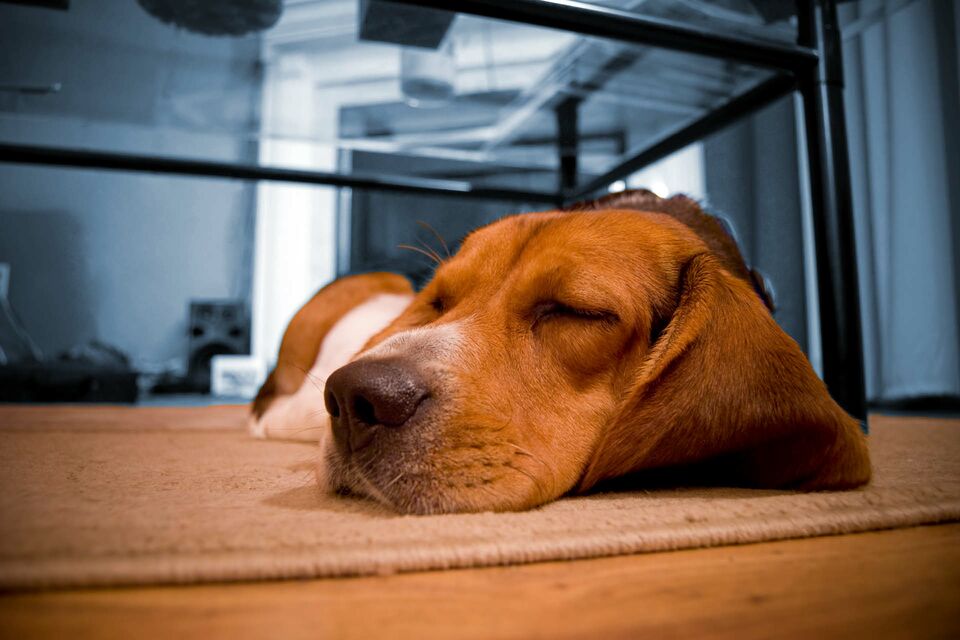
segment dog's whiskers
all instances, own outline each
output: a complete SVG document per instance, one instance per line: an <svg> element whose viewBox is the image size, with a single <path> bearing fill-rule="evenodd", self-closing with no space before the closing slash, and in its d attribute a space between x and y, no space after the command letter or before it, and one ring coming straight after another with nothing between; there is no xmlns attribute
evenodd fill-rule
<svg viewBox="0 0 960 640"><path fill-rule="evenodd" d="M401 472L394 478L392 480L382 487L381 491L385 492L392 486L403 478L404 474L405 473Z"/></svg>
<svg viewBox="0 0 960 640"><path fill-rule="evenodd" d="M290 362L287 360L278 360L277 367L282 366L286 366L294 368L302 372L308 380L310 380L314 387L321 392L325 390L320 386L325 384L325 380L315 375L309 370L295 363Z"/></svg>
<svg viewBox="0 0 960 640"><path fill-rule="evenodd" d="M443 262L442 258L436 250L431 247L422 240L418 238L417 241L418 245L430 253L439 264Z"/></svg>
<svg viewBox="0 0 960 640"><path fill-rule="evenodd" d="M298 434L311 431L316 431L323 430L325 427L322 425L313 426L305 427L291 431L292 434Z"/></svg>
<svg viewBox="0 0 960 640"><path fill-rule="evenodd" d="M542 495L546 496L547 494L541 480L531 473L521 467L507 463L505 466L524 475L529 478L537 489Z"/></svg>
<svg viewBox="0 0 960 640"><path fill-rule="evenodd" d="M442 261L438 256L419 247L414 246L406 244L398 244L397 247L403 249L411 250L419 253L429 258L433 261L437 263L438 265L442 263Z"/></svg>
<svg viewBox="0 0 960 640"><path fill-rule="evenodd" d="M388 497L370 481L364 476L360 474L359 478L364 488L371 497L392 509L396 510L396 508Z"/></svg>
<svg viewBox="0 0 960 640"><path fill-rule="evenodd" d="M552 481L555 483L557 478L555 470L544 460L539 456L536 455L532 452L510 441L505 441L505 444L514 448L522 454L527 456L545 468L550 473ZM538 482L538 487L540 486Z"/></svg>
<svg viewBox="0 0 960 640"><path fill-rule="evenodd" d="M446 255L448 259L452 257L451 253L447 244L439 232L431 225L424 221L418 220L417 224L426 229L430 231L437 239L440 243Z"/></svg>

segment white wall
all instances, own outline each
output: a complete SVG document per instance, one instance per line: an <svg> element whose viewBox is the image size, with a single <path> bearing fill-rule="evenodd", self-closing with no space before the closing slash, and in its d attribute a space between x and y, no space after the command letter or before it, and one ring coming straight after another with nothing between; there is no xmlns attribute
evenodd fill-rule
<svg viewBox="0 0 960 640"><path fill-rule="evenodd" d="M337 188L262 182L257 185L256 222L252 308L253 326L251 352L260 363L272 366L276 361L283 332L296 311L321 287L334 279L336 272L336 228ZM301 131L314 132L320 139L329 140L335 133L339 103L344 96L316 90L316 67L297 53L273 59L268 67L263 93L263 129L282 123ZM265 138L260 148L260 162L264 164L290 166L329 171L336 171L336 155L333 147L299 140Z"/></svg>

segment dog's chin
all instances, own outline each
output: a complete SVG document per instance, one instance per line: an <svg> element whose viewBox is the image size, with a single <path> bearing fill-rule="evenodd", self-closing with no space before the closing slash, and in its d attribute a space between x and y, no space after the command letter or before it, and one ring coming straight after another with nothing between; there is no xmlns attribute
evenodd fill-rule
<svg viewBox="0 0 960 640"><path fill-rule="evenodd" d="M323 452L316 471L318 484L325 491L370 499L395 512L412 515L426 515L524 510L545 502L537 496L536 485L525 476L509 483L490 483L467 480L456 483L443 479L442 474L430 473L389 473L365 472L356 464L344 456L333 445ZM378 477L392 476L385 482Z"/></svg>

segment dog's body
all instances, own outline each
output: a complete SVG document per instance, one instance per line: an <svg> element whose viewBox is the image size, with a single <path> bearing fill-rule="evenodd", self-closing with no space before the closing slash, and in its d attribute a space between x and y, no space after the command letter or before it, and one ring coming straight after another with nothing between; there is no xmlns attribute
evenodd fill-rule
<svg viewBox="0 0 960 640"><path fill-rule="evenodd" d="M412 287L403 277L388 273L371 273L342 278L321 289L295 316L284 335L276 369L272 372L254 400L249 426L253 435L265 438L323 442L330 430L329 416L324 408L323 391L327 379L333 372L349 362L373 336L381 331L403 312L413 299Z"/></svg>
<svg viewBox="0 0 960 640"><path fill-rule="evenodd" d="M643 469L698 465L718 481L764 487L847 488L867 482L871 470L860 427L832 401L795 343L772 321L770 296L720 223L687 198L661 199L648 192L629 192L567 210L504 218L469 235L458 254L439 266L433 280L417 295L399 275L371 274L340 279L322 290L295 316L284 337L277 366L254 401L251 428L259 435L319 440L322 447L321 482L331 489L361 493L407 513L525 509Z"/></svg>

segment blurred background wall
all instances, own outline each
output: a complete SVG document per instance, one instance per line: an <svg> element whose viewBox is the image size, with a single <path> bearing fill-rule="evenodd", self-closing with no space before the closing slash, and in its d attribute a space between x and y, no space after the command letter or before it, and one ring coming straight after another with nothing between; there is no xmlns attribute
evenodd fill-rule
<svg viewBox="0 0 960 640"><path fill-rule="evenodd" d="M188 301L193 298L249 297L254 186L243 182L5 165L0 170L0 261L12 265L10 299L46 356L96 338L121 348L141 367L154 368L185 358ZM253 161L257 145L216 134L223 129L255 129L260 97L258 39L209 38L175 31L153 19L132 1L110 0L108 9L103 2L74 2L68 12L6 7L0 25L0 79L31 84L63 82L63 89L52 101L43 96L0 94L5 111L22 111L26 120L0 120L5 140L83 148L126 150L148 146L157 153L178 156L205 155L233 161ZM32 115L45 118L42 126L27 126ZM98 92L122 99L91 100Z"/></svg>
<svg viewBox="0 0 960 640"><path fill-rule="evenodd" d="M917 0L913 2L864 1L843 7L847 122L849 131L864 333L867 392L870 398L894 402L915 398L960 396L960 200L960 114L957 27L960 11L953 0Z"/></svg>

